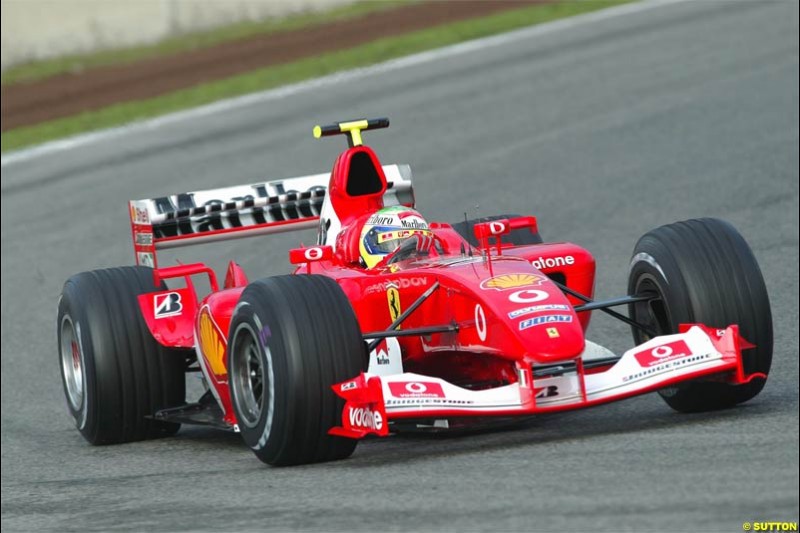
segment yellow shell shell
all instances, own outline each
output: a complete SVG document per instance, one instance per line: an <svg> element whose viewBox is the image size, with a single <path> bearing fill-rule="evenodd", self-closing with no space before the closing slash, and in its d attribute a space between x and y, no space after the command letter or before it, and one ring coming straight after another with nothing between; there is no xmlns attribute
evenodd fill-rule
<svg viewBox="0 0 800 533"><path fill-rule="evenodd" d="M217 376L223 376L227 374L224 358L225 356L225 344L206 308L201 313L199 324L199 336L200 346L205 357L213 373Z"/></svg>
<svg viewBox="0 0 800 533"><path fill-rule="evenodd" d="M521 287L529 286L537 284L543 281L541 277L531 274L503 274L486 280L480 285L485 289L491 289L502 290Z"/></svg>

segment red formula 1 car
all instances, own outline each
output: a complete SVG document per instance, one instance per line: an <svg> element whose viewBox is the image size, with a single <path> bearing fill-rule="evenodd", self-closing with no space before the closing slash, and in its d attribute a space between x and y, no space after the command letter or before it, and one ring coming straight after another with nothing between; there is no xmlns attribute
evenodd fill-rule
<svg viewBox="0 0 800 533"><path fill-rule="evenodd" d="M410 167L403 165L382 166L372 150L361 143L361 131L387 127L388 119L350 121L314 129L317 137L344 133L350 145L336 160L331 173L129 202L137 266L84 272L67 280L59 303L58 336L63 383L69 409L82 435L93 444L118 443L175 433L181 423L211 425L238 431L260 460L277 466L348 458L361 437L410 430L444 430L490 421L588 407L654 391L679 412L725 408L752 398L762 390L772 360L772 327L769 300L758 265L746 242L730 224L716 219L691 220L663 226L644 235L633 248L627 296L605 301L593 300L595 261L588 251L571 243L542 243L534 216L503 215L453 224L429 223L415 210ZM230 262L223 284L206 264L158 265L157 249L299 229L318 226L317 245L289 251L295 273L251 282L237 263ZM619 356L585 339L591 313L600 310L631 325L635 346ZM185 373L201 372L206 391L195 403L186 403ZM208 281L211 293L201 299L194 286L199 276ZM628 315L612 309L627 305Z"/></svg>

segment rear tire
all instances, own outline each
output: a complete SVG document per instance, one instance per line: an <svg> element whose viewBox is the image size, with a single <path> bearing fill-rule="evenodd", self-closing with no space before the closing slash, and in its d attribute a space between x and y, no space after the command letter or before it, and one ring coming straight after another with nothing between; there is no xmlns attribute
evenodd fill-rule
<svg viewBox="0 0 800 533"><path fill-rule="evenodd" d="M658 296L656 300L629 305L630 317L648 326L659 334L676 333L680 323L701 323L720 329L736 323L743 337L757 347L743 351L745 373L761 372L767 375L771 365L773 342L771 310L765 283L753 253L743 238L732 225L722 220L707 218L684 221L660 227L644 235L635 246L629 277L628 293L634 295L652 293ZM681 412L697 412L726 408L753 398L763 389L766 379L755 379L743 385L698 380L663 389L660 393L668 405ZM634 328L633 336L637 345L649 339L645 334Z"/></svg>
<svg viewBox="0 0 800 533"><path fill-rule="evenodd" d="M141 314L137 295L165 289L154 285L152 269L144 267L122 267L81 273L69 278L63 288L58 310L58 340L62 380L69 411L84 439L95 445L129 442L174 434L180 428L179 424L160 422L147 418L160 409L182 405L185 401L185 375L186 351L164 348L152 337Z"/></svg>
<svg viewBox="0 0 800 533"><path fill-rule="evenodd" d="M459 222L452 224L453 229L465 239L474 247L480 246L474 234L474 228L475 224L480 223L503 219L508 219L520 217L520 215L514 214L505 214L483 217ZM509 233L501 236L501 242L505 244L512 244L516 246L535 244L541 244L543 241L539 233L532 233L529 228L514 229Z"/></svg>
<svg viewBox="0 0 800 533"><path fill-rule="evenodd" d="M228 352L228 368L232 402L240 431L245 441L259 459L269 465L284 466L337 460L349 457L355 449L358 440L328 435L328 429L340 425L344 402L332 390L332 385L358 376L366 360L365 348L358 323L350 303L342 290L333 279L315 275L290 275L268 278L252 283L243 291L230 325Z"/></svg>

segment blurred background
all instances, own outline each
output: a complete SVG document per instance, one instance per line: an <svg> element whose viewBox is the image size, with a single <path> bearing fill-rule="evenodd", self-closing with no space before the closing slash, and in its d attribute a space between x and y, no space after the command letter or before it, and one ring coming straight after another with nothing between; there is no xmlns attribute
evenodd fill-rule
<svg viewBox="0 0 800 533"><path fill-rule="evenodd" d="M121 0L7 0L2 2L2 69L22 63L57 57L153 43L175 35L191 33L236 23L260 21L271 18L278 18L301 12L317 12L353 3L357 0L274 0L270 1L236 0L217 1L197 0L147 0L136 2Z"/></svg>
<svg viewBox="0 0 800 533"><path fill-rule="evenodd" d="M466 0L452 1L388 0L218 0L3 0L2 5L2 147L4 151L205 104L221 99L270 88L441 46L619 4L625 0L595 0L576 2L555 2L539 0Z"/></svg>

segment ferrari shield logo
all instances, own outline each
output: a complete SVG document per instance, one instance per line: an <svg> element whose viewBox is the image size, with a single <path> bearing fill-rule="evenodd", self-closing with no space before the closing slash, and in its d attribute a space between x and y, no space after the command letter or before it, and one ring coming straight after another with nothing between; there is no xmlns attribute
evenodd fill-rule
<svg viewBox="0 0 800 533"><path fill-rule="evenodd" d="M560 335L557 328L554 327L550 327L546 329L549 338L556 338L560 337Z"/></svg>
<svg viewBox="0 0 800 533"><path fill-rule="evenodd" d="M397 288L393 287L389 287L387 290L387 300L390 314L392 322L393 322L400 316L401 312L400 296Z"/></svg>

